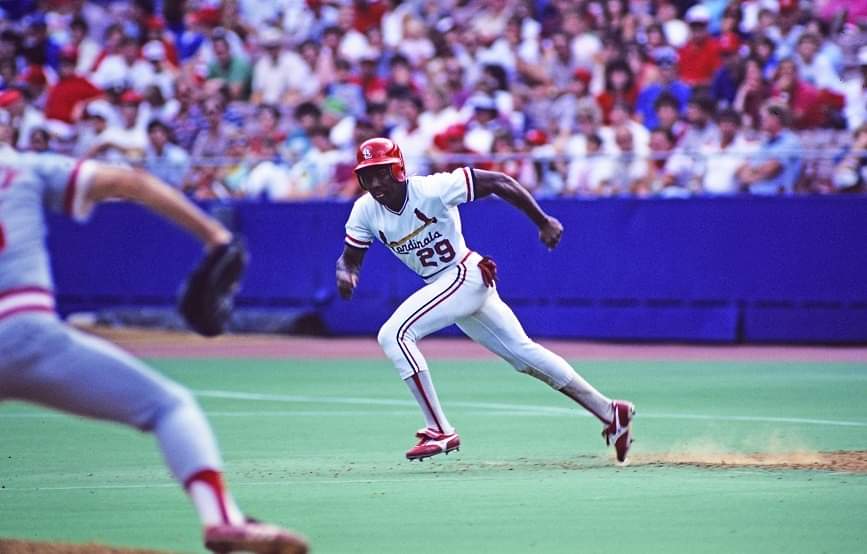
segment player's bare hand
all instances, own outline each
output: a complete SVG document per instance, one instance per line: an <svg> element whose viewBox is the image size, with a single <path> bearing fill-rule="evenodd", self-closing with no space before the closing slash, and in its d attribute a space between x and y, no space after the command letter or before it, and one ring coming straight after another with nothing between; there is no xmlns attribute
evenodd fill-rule
<svg viewBox="0 0 867 554"><path fill-rule="evenodd" d="M338 269L336 273L337 286L340 296L344 299L350 299L358 282L358 275L349 271Z"/></svg>
<svg viewBox="0 0 867 554"><path fill-rule="evenodd" d="M547 215L545 223L542 224L539 229L539 238L550 250L556 247L560 241L563 233L563 227L559 220Z"/></svg>

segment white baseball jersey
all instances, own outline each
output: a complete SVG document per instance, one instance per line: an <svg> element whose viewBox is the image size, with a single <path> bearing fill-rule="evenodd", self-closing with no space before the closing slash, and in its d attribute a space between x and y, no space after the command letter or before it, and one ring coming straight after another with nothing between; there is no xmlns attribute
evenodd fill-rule
<svg viewBox="0 0 867 554"><path fill-rule="evenodd" d="M94 162L88 161L80 162L68 157L52 154L19 153L9 148L0 148L0 317L29 308L48 310L53 308L52 283L48 253L44 243L47 230L44 218L44 209L66 213L78 219L85 219L90 209L84 201Z"/></svg>
<svg viewBox="0 0 867 554"><path fill-rule="evenodd" d="M468 252L462 233L460 216L457 205L474 199L474 179L472 169L464 167L453 171L424 176L413 176L408 179L405 203L399 211L394 211L376 201L369 193L356 200L346 225L346 244L358 248L368 248L374 240L378 240L391 250L402 262L428 282L460 262Z"/></svg>

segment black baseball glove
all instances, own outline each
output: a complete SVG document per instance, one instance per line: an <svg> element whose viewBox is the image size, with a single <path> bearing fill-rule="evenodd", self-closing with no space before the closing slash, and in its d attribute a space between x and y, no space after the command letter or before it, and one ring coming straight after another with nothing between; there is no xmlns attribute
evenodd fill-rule
<svg viewBox="0 0 867 554"><path fill-rule="evenodd" d="M181 291L179 305L179 310L191 329L203 336L212 337L222 334L231 315L234 304L234 298L248 261L248 254L243 242L236 238L230 243L212 248L189 276Z"/></svg>

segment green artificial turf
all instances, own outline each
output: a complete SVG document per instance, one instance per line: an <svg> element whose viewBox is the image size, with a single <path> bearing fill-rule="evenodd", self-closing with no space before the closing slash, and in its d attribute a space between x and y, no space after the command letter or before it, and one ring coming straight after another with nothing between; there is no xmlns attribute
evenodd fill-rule
<svg viewBox="0 0 867 554"><path fill-rule="evenodd" d="M462 436L462 451L414 464L402 458L422 420L407 390L385 361L291 360L153 360L155 367L197 392L222 444L229 484L245 512L299 529L310 538L316 553L485 553L659 552L672 553L725 552L856 552L867 543L867 474L745 468L714 469L671 465L616 467L599 434L601 425L545 386L495 361L431 362L433 376L447 414ZM170 479L151 437L113 425L81 420L18 403L0 405L0 536L158 548L182 552L202 552L196 517L184 494ZM718 450L736 452L867 450L867 365L738 363L575 362L580 372L607 395L631 399L637 406L635 455Z"/></svg>

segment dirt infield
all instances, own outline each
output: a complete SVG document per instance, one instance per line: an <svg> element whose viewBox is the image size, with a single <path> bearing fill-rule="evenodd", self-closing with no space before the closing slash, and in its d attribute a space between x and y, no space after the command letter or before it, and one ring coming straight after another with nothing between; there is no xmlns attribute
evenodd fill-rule
<svg viewBox="0 0 867 554"><path fill-rule="evenodd" d="M171 554L164 551L145 550L139 549L115 548L95 544L77 545L54 543L35 542L19 540L8 540L0 539L0 553L5 554Z"/></svg>
<svg viewBox="0 0 867 554"><path fill-rule="evenodd" d="M631 461L631 466L689 466L713 469L758 468L776 470L814 470L866 474L867 470L867 451L851 451L817 452L802 451L785 453L754 453L750 454L736 453L709 452L681 453L675 452L660 454L643 453L634 455Z"/></svg>
<svg viewBox="0 0 867 554"><path fill-rule="evenodd" d="M383 359L383 353L374 338L334 338L256 335L231 335L208 339L188 333L129 328L81 327L86 331L106 338L141 357L190 358L248 357L252 358ZM564 357L572 359L602 360L721 361L771 361L867 363L867 347L789 346L725 346L646 344L623 344L546 340L540 342ZM423 351L432 358L459 359L492 359L494 355L469 339L455 338L427 338L421 344Z"/></svg>

